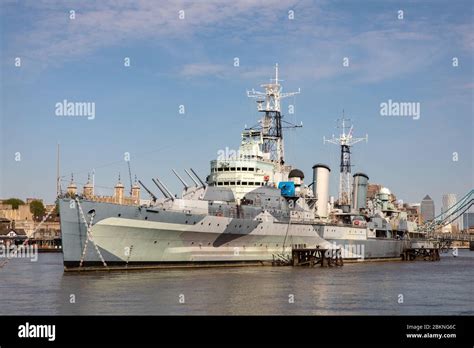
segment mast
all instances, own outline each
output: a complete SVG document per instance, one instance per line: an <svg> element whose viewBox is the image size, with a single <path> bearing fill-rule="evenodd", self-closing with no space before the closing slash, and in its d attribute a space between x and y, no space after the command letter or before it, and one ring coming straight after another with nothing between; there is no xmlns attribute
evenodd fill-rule
<svg viewBox="0 0 474 348"><path fill-rule="evenodd" d="M349 130L346 134L346 130L350 127L345 123L351 119L346 119L343 111L343 115L341 121L341 126L337 127L342 129L342 134L337 138L333 135L331 139L323 138L324 143L328 142L333 144L340 145L341 149L340 158L340 169L339 192L339 205L351 205L351 190L352 186L351 165L351 146L362 141L368 141L368 134L363 138L356 138L352 136L353 126L351 125Z"/></svg>
<svg viewBox="0 0 474 348"><path fill-rule="evenodd" d="M57 146L57 158L56 183L56 188L57 192L56 197L59 197L61 193L61 189L60 172L60 145L58 141Z"/></svg>
<svg viewBox="0 0 474 348"><path fill-rule="evenodd" d="M284 98L296 95L300 93L300 89L296 92L282 93L282 87L280 83L278 64L275 64L275 79L270 79L271 83L261 85L265 90L265 92L255 91L253 88L252 91L247 91L247 96L250 98L256 98L257 106L258 111L264 113L260 121L260 128L262 132L263 142L263 152L270 153L270 159L280 165L284 165L284 150L283 135L282 128L290 128L290 127L282 127L282 123L281 106L280 101ZM291 128L302 127L290 124L291 127Z"/></svg>

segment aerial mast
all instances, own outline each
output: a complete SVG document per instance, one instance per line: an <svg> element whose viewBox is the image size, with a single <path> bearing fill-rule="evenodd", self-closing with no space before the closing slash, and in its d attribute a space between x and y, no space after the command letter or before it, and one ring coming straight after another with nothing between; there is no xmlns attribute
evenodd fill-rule
<svg viewBox="0 0 474 348"><path fill-rule="evenodd" d="M351 190L352 186L351 165L351 153L350 149L352 145L362 141L368 141L368 134L363 138L357 138L353 137L353 126L347 124L350 119L346 119L343 111L343 115L341 120L341 126L337 127L342 129L342 133L337 138L333 135L331 139L323 138L324 143L328 142L333 144L340 145L341 149L340 160L340 169L339 192L339 205L351 205ZM346 134L346 131L349 127L349 130Z"/></svg>
<svg viewBox="0 0 474 348"><path fill-rule="evenodd" d="M264 113L264 115L260 121L260 127L262 131L263 142L263 151L269 153L270 153L270 159L281 165L284 165L284 149L282 128L289 128L287 127L282 127L281 105L280 103L281 99L299 94L300 93L300 89L296 92L282 93L282 87L280 83L279 75L278 64L275 64L275 79L270 79L271 83L261 85L265 90L265 92L260 92L253 89L251 91L247 91L247 96L251 98L256 98L258 111ZM290 125L292 126L292 128L301 126Z"/></svg>
<svg viewBox="0 0 474 348"><path fill-rule="evenodd" d="M57 146L57 159L56 178L56 192L57 190L56 198L58 198L61 194L61 187L60 168L60 145L58 141Z"/></svg>

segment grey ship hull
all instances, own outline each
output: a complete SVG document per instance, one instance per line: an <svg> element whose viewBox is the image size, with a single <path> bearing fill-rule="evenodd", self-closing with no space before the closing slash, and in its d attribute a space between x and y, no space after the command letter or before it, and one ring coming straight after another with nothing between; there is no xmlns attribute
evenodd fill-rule
<svg viewBox="0 0 474 348"><path fill-rule="evenodd" d="M397 258L402 254L403 241L390 239L357 240L340 238L324 239L324 226L310 223L284 223L193 214L172 211L148 209L144 207L129 206L80 200L80 204L89 224L91 216L90 212L94 211L93 224L91 230L93 244L90 240L84 253L87 236L87 229L77 204L69 199L60 199L60 209L64 265L66 269L75 268L83 261L82 266L103 266L102 257L108 266L118 265L123 266L164 264L169 265L195 264L250 263L261 263L272 261L275 254L288 254L292 247L323 248L332 248L335 244L348 247L343 258L350 259Z"/></svg>

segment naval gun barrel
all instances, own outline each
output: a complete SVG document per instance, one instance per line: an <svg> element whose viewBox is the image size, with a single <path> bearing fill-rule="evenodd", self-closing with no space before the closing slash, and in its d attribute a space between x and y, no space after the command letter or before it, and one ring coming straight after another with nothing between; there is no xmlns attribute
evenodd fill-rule
<svg viewBox="0 0 474 348"><path fill-rule="evenodd" d="M184 169L186 173L192 180L195 184L197 187L199 184L191 174L185 169Z"/></svg>
<svg viewBox="0 0 474 348"><path fill-rule="evenodd" d="M160 184L156 180L152 178L153 183L157 186L165 198L170 198L168 194Z"/></svg>
<svg viewBox="0 0 474 348"><path fill-rule="evenodd" d="M156 180L162 187L167 193L168 194L168 198L172 199L173 201L174 199L174 197L170 190L166 187L166 185L157 178L156 179Z"/></svg>
<svg viewBox="0 0 474 348"><path fill-rule="evenodd" d="M191 167L190 169L191 171L196 177L199 181L201 183L202 187L206 187L206 185L202 180Z"/></svg>
<svg viewBox="0 0 474 348"><path fill-rule="evenodd" d="M183 185L186 190L187 188L188 190L189 186L179 174L173 169L172 170L173 172L177 177Z"/></svg>
<svg viewBox="0 0 474 348"><path fill-rule="evenodd" d="M148 193L152 198L154 202L155 200L156 202L157 198L143 183L139 180L138 181L139 183Z"/></svg>

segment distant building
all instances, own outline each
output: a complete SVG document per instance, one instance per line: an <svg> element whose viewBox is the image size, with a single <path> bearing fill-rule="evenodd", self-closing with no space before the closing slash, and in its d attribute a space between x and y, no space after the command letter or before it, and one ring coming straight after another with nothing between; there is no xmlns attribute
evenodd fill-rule
<svg viewBox="0 0 474 348"><path fill-rule="evenodd" d="M441 211L442 213L446 212L457 203L457 199L455 194L451 193L447 193L449 194L444 194L442 198L442 207ZM459 219L457 219L452 221L449 225L450 225L451 231L449 232L458 232L460 223L459 224Z"/></svg>
<svg viewBox="0 0 474 348"><path fill-rule="evenodd" d="M416 223L419 224L421 223L420 204L418 203L405 203L404 202L402 211L406 211L408 221L411 221Z"/></svg>
<svg viewBox="0 0 474 348"><path fill-rule="evenodd" d="M114 187L114 194L111 196L100 196L94 194L94 188L90 180L90 175L87 182L83 187L82 196L86 199L99 202L113 203L117 204L126 205L140 205L140 185L139 187L136 177L134 183L131 188L131 195L126 197L125 192L125 187L120 180L120 175L118 181ZM73 196L78 195L77 187L72 176L71 177L71 181L67 187L67 191L68 195Z"/></svg>
<svg viewBox="0 0 474 348"><path fill-rule="evenodd" d="M421 219L422 217L423 222L428 222L434 220L435 214L435 207L434 202L429 195L426 195L421 202L420 207Z"/></svg>
<svg viewBox="0 0 474 348"><path fill-rule="evenodd" d="M469 230L470 228L474 228L474 212L467 212L462 215L462 229L465 230Z"/></svg>
<svg viewBox="0 0 474 348"><path fill-rule="evenodd" d="M375 199L376 194L379 192L382 187L382 185L377 184L373 184L369 183L367 187L367 198L368 200L372 200Z"/></svg>
<svg viewBox="0 0 474 348"><path fill-rule="evenodd" d="M23 242L26 238L26 232L22 229L7 229L5 230L0 230L0 245L7 245L17 244Z"/></svg>

